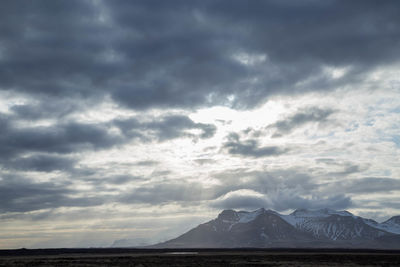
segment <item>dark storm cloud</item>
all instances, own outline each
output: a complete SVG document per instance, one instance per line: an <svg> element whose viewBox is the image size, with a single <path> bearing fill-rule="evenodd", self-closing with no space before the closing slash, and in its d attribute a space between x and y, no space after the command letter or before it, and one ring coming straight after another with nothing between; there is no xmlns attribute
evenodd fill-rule
<svg viewBox="0 0 400 267"><path fill-rule="evenodd" d="M253 157L257 158L259 157L278 156L289 152L289 148L283 148L276 146L260 146L257 140L253 139L249 139L242 141L238 134L232 133L228 137L228 141L223 144L223 149L227 151L229 154L247 157Z"/></svg>
<svg viewBox="0 0 400 267"><path fill-rule="evenodd" d="M317 123L321 124L322 123L327 122L329 116L335 112L334 110L330 109L323 109L316 107L308 107L310 108L300 109L294 114L282 120L280 120L275 123L268 126L267 129L277 129L271 137L280 137L286 134L290 133L297 128L302 126L308 123Z"/></svg>
<svg viewBox="0 0 400 267"><path fill-rule="evenodd" d="M211 124L195 123L189 117L180 115L169 115L151 119L153 120L142 122L136 118L124 119L115 119L114 124L126 135L133 138L138 138L151 141L151 140L155 139L161 142L164 141L181 137L200 138L204 139L212 137L216 131L216 126ZM202 132L198 134L187 132L191 130L199 130Z"/></svg>
<svg viewBox="0 0 400 267"><path fill-rule="evenodd" d="M108 96L127 107L135 109L181 107L191 108L215 103L227 105L229 97L234 96L232 105L236 107L252 107L263 102L270 96L278 94L299 94L310 91L323 91L362 80L367 71L376 67L399 61L398 47L400 42L399 16L400 4L396 1L250 1L81 1L17 1L2 1L0 35L0 89L25 93L35 98L46 97L79 99L83 97L100 100ZM338 79L333 79L323 71L326 65L337 67L349 67L349 73Z"/></svg>

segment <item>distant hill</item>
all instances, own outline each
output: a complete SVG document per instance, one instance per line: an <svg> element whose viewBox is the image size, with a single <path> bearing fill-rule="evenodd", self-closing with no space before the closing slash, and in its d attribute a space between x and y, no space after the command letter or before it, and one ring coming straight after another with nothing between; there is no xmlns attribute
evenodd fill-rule
<svg viewBox="0 0 400 267"><path fill-rule="evenodd" d="M337 211L330 209L311 210L303 209L297 210L288 215L282 215L275 211L262 208L251 212L243 211L225 210L220 213L217 218L206 223L202 224L174 239L152 246L154 248L223 248L256 247L264 248L275 247L298 248L365 248L388 249L400 249L400 216L393 217L385 222L381 223L354 215L347 211Z"/></svg>

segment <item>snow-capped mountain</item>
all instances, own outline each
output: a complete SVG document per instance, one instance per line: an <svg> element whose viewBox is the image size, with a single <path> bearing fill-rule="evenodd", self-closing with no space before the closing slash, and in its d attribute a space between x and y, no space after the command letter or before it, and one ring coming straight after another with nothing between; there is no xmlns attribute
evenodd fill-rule
<svg viewBox="0 0 400 267"><path fill-rule="evenodd" d="M373 220L356 216L347 211L336 211L331 209L309 210L303 209L297 210L287 216L271 210L261 209L249 212L245 211L223 210L217 218L201 225L176 238L152 247L353 247L376 248L400 248L400 216L394 217L382 223L378 223Z"/></svg>
<svg viewBox="0 0 400 267"><path fill-rule="evenodd" d="M312 236L307 233L299 231L284 220L274 211L261 209L251 212L228 210L221 212L216 219L200 225L177 238L158 245L158 247L259 247L272 246L275 244L280 244L287 247L293 240L312 241Z"/></svg>

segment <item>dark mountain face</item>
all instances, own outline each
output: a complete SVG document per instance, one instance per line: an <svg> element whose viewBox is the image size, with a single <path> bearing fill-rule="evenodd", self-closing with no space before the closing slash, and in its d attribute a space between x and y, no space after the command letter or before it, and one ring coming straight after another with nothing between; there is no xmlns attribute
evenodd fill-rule
<svg viewBox="0 0 400 267"><path fill-rule="evenodd" d="M369 219L358 217L346 211L336 211L327 209L319 210L298 210L289 215L283 215L271 210L260 209L253 212L226 210L220 213L216 219L200 225L175 239L153 246L170 248L175 247L212 247L216 248L249 247L348 247L371 248L400 248L400 235L396 231L397 220L400 216L395 217L381 224Z"/></svg>

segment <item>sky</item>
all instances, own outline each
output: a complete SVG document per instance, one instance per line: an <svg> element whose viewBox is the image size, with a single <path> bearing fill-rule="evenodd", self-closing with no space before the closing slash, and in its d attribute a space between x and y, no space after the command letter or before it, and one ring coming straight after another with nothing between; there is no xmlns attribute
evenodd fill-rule
<svg viewBox="0 0 400 267"><path fill-rule="evenodd" d="M259 1L220 0L166 1L47 0L29 1L12 0L0 2L0 248L83 247L110 246L116 240L126 239L133 244L145 244L168 240L212 218L224 209L253 210L261 207L287 213L299 208L329 208L348 211L380 222L400 213L400 1L273 0Z"/></svg>

